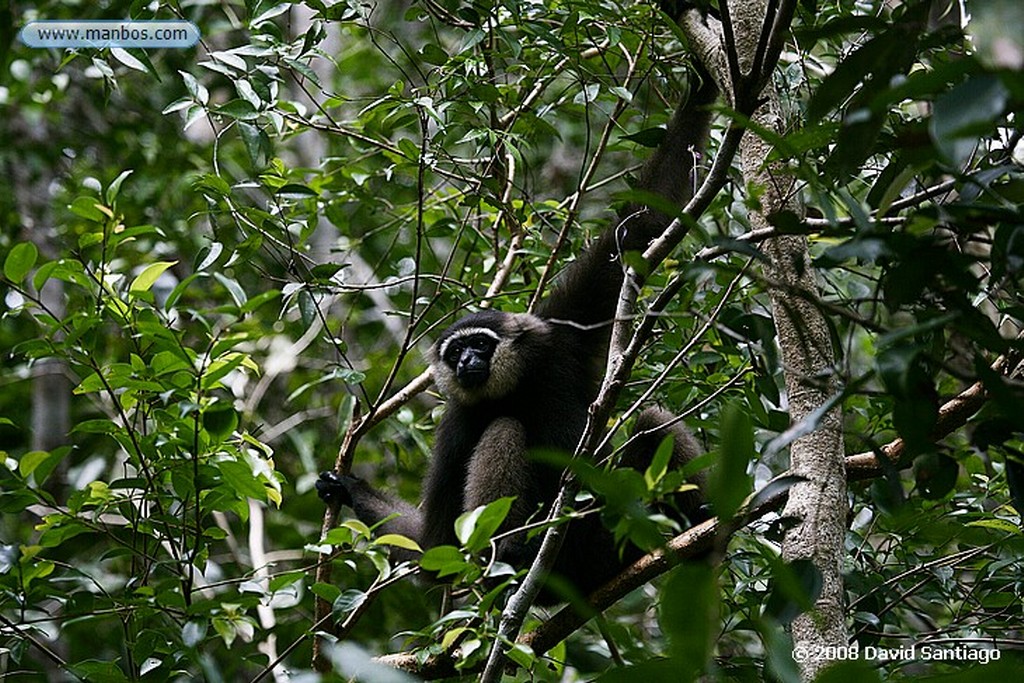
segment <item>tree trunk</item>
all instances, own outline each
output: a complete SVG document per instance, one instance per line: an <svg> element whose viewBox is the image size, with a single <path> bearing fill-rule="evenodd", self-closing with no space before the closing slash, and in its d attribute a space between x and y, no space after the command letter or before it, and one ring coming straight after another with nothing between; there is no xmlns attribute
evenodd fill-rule
<svg viewBox="0 0 1024 683"><path fill-rule="evenodd" d="M846 527L847 503L841 411L837 407L821 417L816 430L795 441L790 448L791 469L808 480L792 487L783 515L795 521L783 538L783 559L788 562L804 559L812 561L822 578L822 589L811 612L799 615L792 623L793 645L812 653L847 644L841 571ZM826 318L812 302L819 294L804 235L784 235L767 241L764 249L769 258L770 293L784 373L791 423L803 420L835 396L839 383L834 373L835 358ZM749 133L741 144L740 153L746 185L762 190L760 210L749 216L752 230L771 228L766 217L783 210L800 211L793 180L780 162L765 163L771 145ZM771 83L762 94L767 100L752 117L759 125L781 132L777 93ZM812 680L829 661L813 658L800 662L803 680Z"/></svg>

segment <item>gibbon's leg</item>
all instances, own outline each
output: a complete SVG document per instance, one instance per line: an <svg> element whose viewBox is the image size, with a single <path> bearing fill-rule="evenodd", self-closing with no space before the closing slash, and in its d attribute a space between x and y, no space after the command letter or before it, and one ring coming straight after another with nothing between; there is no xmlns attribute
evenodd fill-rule
<svg viewBox="0 0 1024 683"><path fill-rule="evenodd" d="M534 474L535 466L526 459L526 434L522 424L513 418L498 418L491 422L485 430L474 449L468 467L465 494L465 510L470 510L503 497L516 497L510 510L498 533L502 533L522 525L536 509L538 484ZM525 532L504 539L498 543L498 560L520 567L532 559L537 549L527 545Z"/></svg>
<svg viewBox="0 0 1024 683"><path fill-rule="evenodd" d="M400 499L382 494L361 479L348 475L340 475L332 471L322 472L315 486L319 496L325 503L350 506L359 520L372 526L396 512L398 516L382 525L377 531L378 535L386 533L400 534L421 543L422 525L422 515L419 509ZM399 554L397 560L411 559L412 555L406 551Z"/></svg>
<svg viewBox="0 0 1024 683"><path fill-rule="evenodd" d="M690 431L680 422L669 424L676 416L661 407L650 407L641 412L637 418L632 436L620 460L620 465L643 471L649 466L658 447L667 436L673 439L673 450L669 469L680 469L702 453L702 449ZM675 507L686 516L689 525L699 524L710 516L704 506L705 502L701 492L705 488L706 480L705 473L701 472L691 477L689 481L697 486L697 490L678 493L673 496Z"/></svg>

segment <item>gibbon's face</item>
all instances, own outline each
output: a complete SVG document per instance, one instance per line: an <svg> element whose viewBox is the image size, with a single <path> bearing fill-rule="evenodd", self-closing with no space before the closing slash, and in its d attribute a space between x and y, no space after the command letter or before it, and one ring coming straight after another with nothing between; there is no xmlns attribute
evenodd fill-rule
<svg viewBox="0 0 1024 683"><path fill-rule="evenodd" d="M528 314L508 314L495 311L483 311L463 318L443 333L433 349L432 364L438 389L449 399L465 405L504 398L516 390L524 373L529 372L531 363L529 350L548 335L545 321Z"/></svg>
<svg viewBox="0 0 1024 683"><path fill-rule="evenodd" d="M495 351L501 339L497 333L487 328L467 328L456 332L446 339L438 349L440 359L454 375L459 385L468 390L478 389L487 383L491 373L491 362Z"/></svg>

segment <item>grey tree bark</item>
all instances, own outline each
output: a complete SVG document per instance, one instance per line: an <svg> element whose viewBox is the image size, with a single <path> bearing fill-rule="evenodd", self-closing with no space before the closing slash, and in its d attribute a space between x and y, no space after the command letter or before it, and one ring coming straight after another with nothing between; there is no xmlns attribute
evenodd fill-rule
<svg viewBox="0 0 1024 683"><path fill-rule="evenodd" d="M794 522L783 538L783 560L810 560L821 575L822 587L813 609L796 617L792 624L793 645L812 653L848 643L843 600L842 569L847 512L847 498L841 410L837 407L822 415L815 430L792 443L790 451L791 470L807 479L791 488L783 516ZM824 314L812 303L821 295L808 254L808 239L801 235L782 235L767 241L763 247L770 261L766 274L772 283L770 295L782 362L791 423L803 421L835 397L839 390L832 341ZM746 186L762 191L759 210L750 213L751 230L770 229L768 217L783 211L803 214L794 180L783 161L767 161L771 146L759 136L747 133L740 145L740 157ZM737 40L741 66L751 64L757 27L764 15L764 4L759 0L737 2ZM763 102L752 118L757 125L782 133L786 127L775 83L769 79L761 93ZM829 661L813 657L799 663L803 680L813 680Z"/></svg>
<svg viewBox="0 0 1024 683"><path fill-rule="evenodd" d="M794 645L815 653L826 647L848 644L843 605L842 567L847 509L844 453L841 411L835 407L819 419L815 430L791 444L791 470L807 479L791 489L783 515L793 521L783 540L783 558L787 561L810 560L822 576L822 588L812 610L797 617L791 625ZM807 419L836 396L839 390L832 344L826 319L814 303L820 294L810 261L806 236L784 235L768 240L763 248L770 261L766 269L792 424ZM735 106L742 110L743 98L758 96L760 104L750 118L756 125L782 134L786 126L779 102L779 93L769 74L754 73L762 65L774 62L764 54L777 48L778 36L762 38L763 26L774 18L776 25L786 26L793 4L785 0L736 0L730 2L722 22L690 13L682 22L697 54ZM771 145L749 130L741 140L739 153L745 186L758 193L759 207L749 215L751 231L770 231L769 217L782 211L802 212L794 180L783 161L768 161ZM820 658L800 662L803 680L812 680L829 662Z"/></svg>

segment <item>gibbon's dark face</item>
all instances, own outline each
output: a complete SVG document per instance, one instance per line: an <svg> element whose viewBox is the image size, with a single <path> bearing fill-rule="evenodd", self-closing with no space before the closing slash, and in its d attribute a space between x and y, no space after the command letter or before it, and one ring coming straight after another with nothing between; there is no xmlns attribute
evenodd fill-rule
<svg viewBox="0 0 1024 683"><path fill-rule="evenodd" d="M547 322L528 314L509 314L496 311L483 311L467 316L450 327L441 335L434 347L431 360L437 386L447 398L465 405L504 398L516 390L524 374L530 372L538 346L543 346L549 332Z"/></svg>
<svg viewBox="0 0 1024 683"><path fill-rule="evenodd" d="M475 389L484 385L491 375L491 361L501 337L492 330L485 328L467 328L454 334L446 340L439 349L440 358L454 373L457 382L464 388Z"/></svg>

